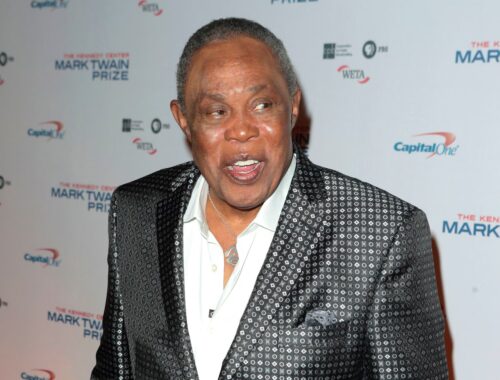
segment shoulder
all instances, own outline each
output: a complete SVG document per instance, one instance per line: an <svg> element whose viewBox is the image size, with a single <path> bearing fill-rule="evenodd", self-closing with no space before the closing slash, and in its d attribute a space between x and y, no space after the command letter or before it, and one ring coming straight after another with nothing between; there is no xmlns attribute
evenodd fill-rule
<svg viewBox="0 0 500 380"><path fill-rule="evenodd" d="M389 209L400 210L404 212L408 212L416 208L414 205L387 191L362 180L355 178L333 170L324 169L324 176L329 180L332 185L332 189L336 187L340 194L348 195L349 193L352 202L365 202L372 206L378 206L385 209Z"/></svg>
<svg viewBox="0 0 500 380"><path fill-rule="evenodd" d="M355 215L357 219L372 220L380 221L383 225L385 220L393 227L401 223L407 218L414 214L422 214L425 218L425 215L419 208L395 195L387 191L362 180L355 178L332 169L327 168L314 164L309 161L309 168L316 178L320 179L323 195L327 209L342 213L347 217L350 215Z"/></svg>
<svg viewBox="0 0 500 380"><path fill-rule="evenodd" d="M365 244L373 250L373 256L384 257L394 242L397 236L417 236L422 237L419 241L427 243L430 233L426 216L424 212L412 204L389 192L362 180L344 174L337 171L312 164L318 178L321 178L323 193L321 205L323 222L325 226L333 226L332 237L342 240L346 239L345 245L349 246L354 241L361 245Z"/></svg>
<svg viewBox="0 0 500 380"><path fill-rule="evenodd" d="M167 196L171 193L193 181L198 177L199 172L194 163L190 161L182 164L160 170L145 176L119 186L115 191L113 195L114 200L133 199L141 199L144 201L157 201Z"/></svg>

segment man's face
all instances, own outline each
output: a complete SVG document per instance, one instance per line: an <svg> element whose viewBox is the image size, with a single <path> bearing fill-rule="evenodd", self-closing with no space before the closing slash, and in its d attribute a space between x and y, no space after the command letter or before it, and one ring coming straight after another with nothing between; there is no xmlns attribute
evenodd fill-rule
<svg viewBox="0 0 500 380"><path fill-rule="evenodd" d="M300 99L300 90L293 96L289 94L286 82L270 49L262 42L246 37L237 37L229 40L210 43L195 54L190 67L185 88L185 109L181 111L176 101L171 102L171 110L191 145L194 161L209 184L212 197L217 197L223 206L246 210L257 208L273 193L289 165L293 153L291 131L298 114Z"/></svg>

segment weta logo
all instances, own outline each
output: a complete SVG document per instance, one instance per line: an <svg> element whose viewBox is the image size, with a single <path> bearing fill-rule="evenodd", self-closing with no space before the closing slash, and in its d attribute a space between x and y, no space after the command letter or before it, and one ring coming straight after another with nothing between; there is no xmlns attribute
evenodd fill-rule
<svg viewBox="0 0 500 380"><path fill-rule="evenodd" d="M347 65L341 65L336 71L342 74L342 78L348 80L354 80L358 82L356 83L362 84L366 84L370 79L370 77L365 74L364 70L360 69L352 69Z"/></svg>
<svg viewBox="0 0 500 380"><path fill-rule="evenodd" d="M318 2L318 0L271 0L271 5L274 4L292 4L299 3L314 2Z"/></svg>
<svg viewBox="0 0 500 380"><path fill-rule="evenodd" d="M154 148L153 144L149 142L145 142L140 138L134 138L132 141L132 143L136 145L137 149L140 150L146 151L149 155L154 155L157 153L157 149Z"/></svg>
<svg viewBox="0 0 500 380"><path fill-rule="evenodd" d="M158 4L159 3L151 3L147 1L149 0L141 0L138 2L138 6L143 10L141 11L151 13L155 16L160 16L163 12L163 8L162 10Z"/></svg>

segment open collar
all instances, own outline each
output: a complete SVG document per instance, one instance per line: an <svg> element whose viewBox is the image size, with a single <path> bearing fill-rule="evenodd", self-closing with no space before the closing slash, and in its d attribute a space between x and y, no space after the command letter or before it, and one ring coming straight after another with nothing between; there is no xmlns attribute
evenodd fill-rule
<svg viewBox="0 0 500 380"><path fill-rule="evenodd" d="M303 152L295 148L297 163L272 242L239 325L236 335L223 363L219 379L229 380L238 371L247 356L256 346L286 297L311 255L316 254L316 245L321 233L319 227L326 197L325 184L319 168L310 162ZM168 317L168 332L173 342L179 345L179 366L185 370L182 378L198 379L187 324L185 297L183 260L183 218L200 171L193 165L157 205L157 233L162 291L165 310ZM256 318L254 310L260 310Z"/></svg>

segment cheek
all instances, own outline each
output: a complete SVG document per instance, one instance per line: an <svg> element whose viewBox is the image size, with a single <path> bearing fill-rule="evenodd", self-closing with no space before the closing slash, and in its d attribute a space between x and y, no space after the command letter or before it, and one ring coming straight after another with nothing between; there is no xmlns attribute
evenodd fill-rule
<svg viewBox="0 0 500 380"><path fill-rule="evenodd" d="M192 147L197 151L205 153L215 153L221 147L221 143L223 139L223 134L221 130L211 130L199 128L192 132Z"/></svg>
<svg viewBox="0 0 500 380"><path fill-rule="evenodd" d="M209 175L209 173L214 173L218 172L220 164L222 146L220 138L217 133L201 133L198 131L192 134L193 137L191 145L193 158L197 165L205 175Z"/></svg>
<svg viewBox="0 0 500 380"><path fill-rule="evenodd" d="M288 108L277 110L275 114L271 116L266 120L262 120L262 125L263 129L267 135L272 136L273 139L278 139L284 136L291 134L291 117Z"/></svg>
<svg viewBox="0 0 500 380"><path fill-rule="evenodd" d="M264 135L265 135L269 145L273 147L273 152L277 155L281 154L283 150L289 150L291 145L291 126L289 126L285 123L281 122L273 125L266 125L262 130Z"/></svg>
<svg viewBox="0 0 500 380"><path fill-rule="evenodd" d="M280 171L283 169L283 164L284 166L291 156L293 151L293 146L291 134L291 126L289 127L283 123L272 128L268 128L267 133L267 144L269 148L269 156L272 160L274 164L273 169Z"/></svg>

